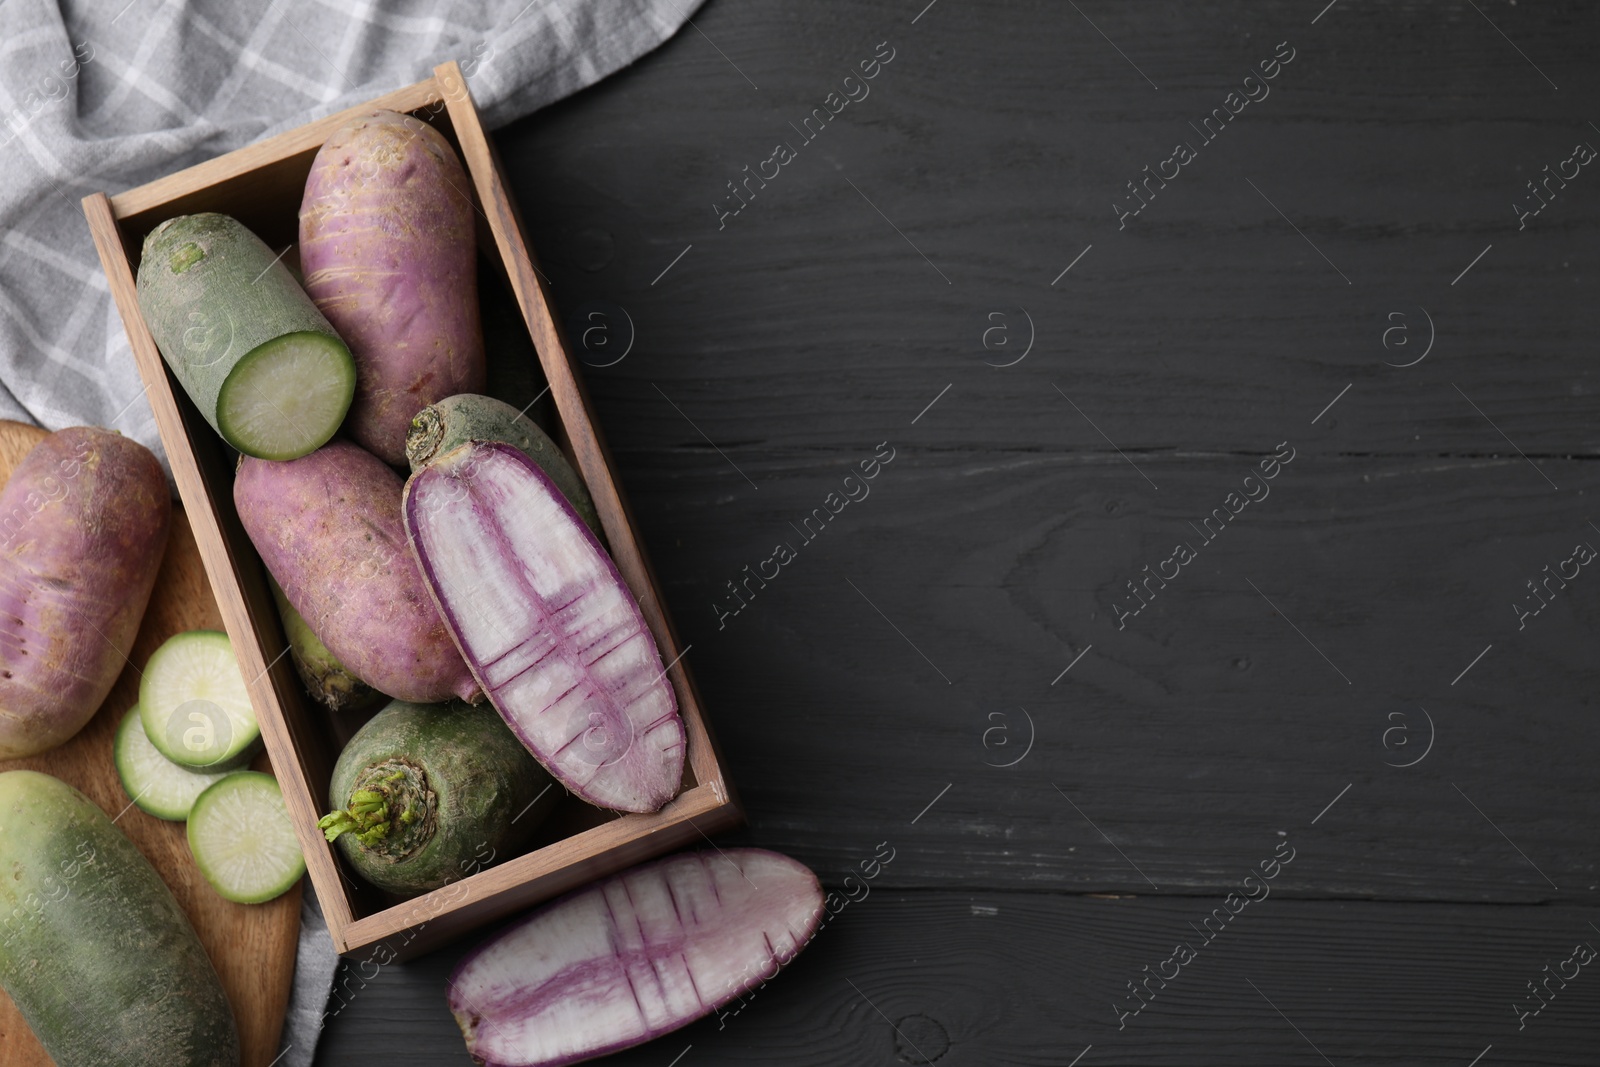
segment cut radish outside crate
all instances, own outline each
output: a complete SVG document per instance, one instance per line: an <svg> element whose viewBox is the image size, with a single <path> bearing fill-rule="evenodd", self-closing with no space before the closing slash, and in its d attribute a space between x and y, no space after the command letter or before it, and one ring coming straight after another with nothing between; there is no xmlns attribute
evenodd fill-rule
<svg viewBox="0 0 1600 1067"><path fill-rule="evenodd" d="M405 491L407 533L431 594L475 678L511 728L542 764L575 795L598 806L632 812L656 812L677 793L683 773L685 730L656 646L637 604L611 562L552 481L527 456L507 444L471 443L446 453L412 476Z"/></svg>
<svg viewBox="0 0 1600 1067"><path fill-rule="evenodd" d="M551 1067L574 1063L650 1040L710 1014L772 977L814 935L823 913L823 894L815 874L793 859L758 848L680 854L620 874L546 906L471 952L451 974L448 1002L475 1062L492 1067Z"/></svg>

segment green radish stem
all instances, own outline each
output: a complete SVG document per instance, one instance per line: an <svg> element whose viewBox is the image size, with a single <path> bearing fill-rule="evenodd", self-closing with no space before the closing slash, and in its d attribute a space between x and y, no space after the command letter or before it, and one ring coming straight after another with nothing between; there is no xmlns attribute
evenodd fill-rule
<svg viewBox="0 0 1600 1067"><path fill-rule="evenodd" d="M541 832L540 823L564 795L490 705L470 706L460 702L426 705L394 701L359 729L341 752L329 781L327 799L330 811L318 824L353 873L383 890L406 897L429 891L523 853Z"/></svg>
<svg viewBox="0 0 1600 1067"><path fill-rule="evenodd" d="M358 774L346 807L332 811L317 822L330 844L347 833L367 849L392 862L403 860L425 844L434 835L437 819L437 796L429 786L425 770L408 760L395 758L370 766Z"/></svg>

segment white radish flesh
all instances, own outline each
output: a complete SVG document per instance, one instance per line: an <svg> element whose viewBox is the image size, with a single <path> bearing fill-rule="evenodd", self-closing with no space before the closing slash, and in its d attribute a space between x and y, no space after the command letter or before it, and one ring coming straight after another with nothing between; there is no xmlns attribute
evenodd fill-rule
<svg viewBox="0 0 1600 1067"><path fill-rule="evenodd" d="M678 792L684 762L685 730L657 648L634 599L607 556L552 481L526 455L506 444L469 443L447 453L413 475L406 487L405 510L408 537L429 590L475 679L525 747L571 792L590 803L617 811L657 811Z"/></svg>
<svg viewBox="0 0 1600 1067"><path fill-rule="evenodd" d="M823 912L823 893L811 870L784 856L756 848L681 854L627 871L548 905L467 955L450 977L448 1000L474 1061L490 1067L557 1067L640 1044L710 1014L762 983L795 956L816 930Z"/></svg>

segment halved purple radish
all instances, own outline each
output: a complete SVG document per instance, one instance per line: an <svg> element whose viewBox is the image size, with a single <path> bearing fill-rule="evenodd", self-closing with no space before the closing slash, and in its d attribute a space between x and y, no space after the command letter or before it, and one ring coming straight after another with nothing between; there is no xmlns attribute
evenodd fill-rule
<svg viewBox="0 0 1600 1067"><path fill-rule="evenodd" d="M823 893L814 873L793 859L758 848L680 854L629 870L549 904L475 949L458 965L450 978L448 1000L474 1060L489 1067L558 1067L646 1042L712 1013L767 980L794 957L816 931L823 913Z"/></svg>
<svg viewBox="0 0 1600 1067"><path fill-rule="evenodd" d="M604 551L549 477L523 453L507 444L470 442L444 454L410 477L404 495L408 538L438 609L473 675L508 725L544 767L575 795L600 807L631 812L656 812L679 791L685 752L685 730L655 642L633 597Z"/></svg>

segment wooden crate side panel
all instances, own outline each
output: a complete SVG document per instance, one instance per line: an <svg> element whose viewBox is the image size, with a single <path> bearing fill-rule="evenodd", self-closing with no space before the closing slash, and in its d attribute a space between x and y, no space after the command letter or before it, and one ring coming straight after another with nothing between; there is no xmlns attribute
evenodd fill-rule
<svg viewBox="0 0 1600 1067"><path fill-rule="evenodd" d="M301 186L312 156L332 132L355 115L379 108L409 113L439 101L436 81L430 78L223 155L109 198L113 216L139 235L165 216L212 210L236 212L242 207L248 209L254 201L242 198L253 192L270 194L281 189L288 176L298 166Z"/></svg>
<svg viewBox="0 0 1600 1067"><path fill-rule="evenodd" d="M603 877L685 846L705 842L707 835L739 824L743 814L706 785L682 795L658 815L618 819L484 871L409 902L355 921L341 931L340 953L356 953L385 942L402 959L420 955L468 931Z"/></svg>

